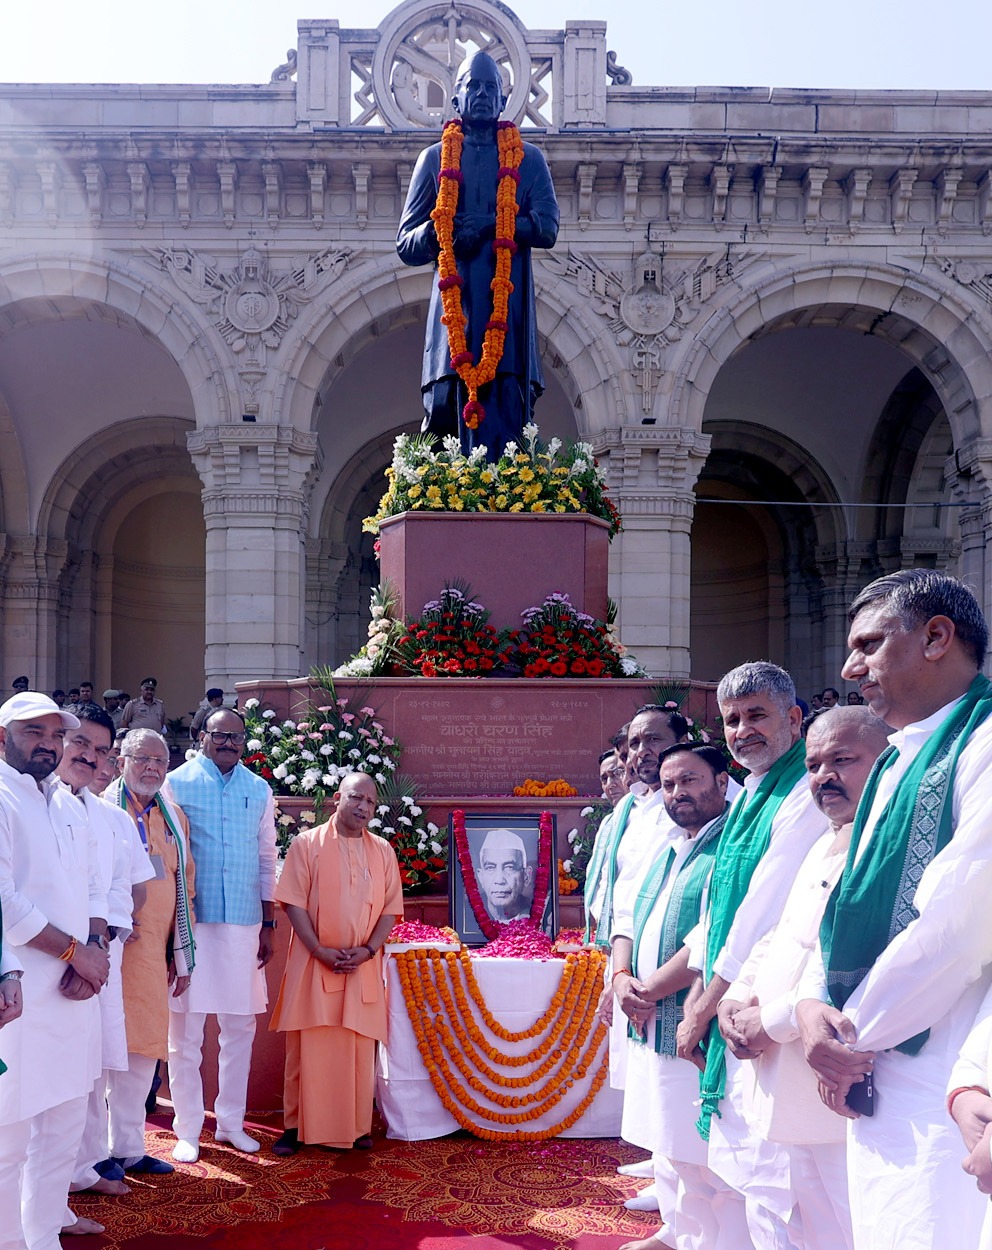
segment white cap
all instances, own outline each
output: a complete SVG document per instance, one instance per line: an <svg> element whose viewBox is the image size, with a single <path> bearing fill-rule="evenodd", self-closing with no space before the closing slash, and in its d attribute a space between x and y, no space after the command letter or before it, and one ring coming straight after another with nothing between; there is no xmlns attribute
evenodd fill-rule
<svg viewBox="0 0 992 1250"><path fill-rule="evenodd" d="M28 691L9 697L0 707L0 727L7 727L11 722L28 720L47 715L60 715L64 729L78 729L81 723L76 716L62 709L49 697L39 692Z"/></svg>

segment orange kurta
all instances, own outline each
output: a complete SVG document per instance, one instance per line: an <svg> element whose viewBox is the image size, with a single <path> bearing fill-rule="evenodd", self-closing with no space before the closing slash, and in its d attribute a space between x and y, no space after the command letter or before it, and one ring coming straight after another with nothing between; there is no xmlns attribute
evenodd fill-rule
<svg viewBox="0 0 992 1250"><path fill-rule="evenodd" d="M279 903L307 909L321 945L340 949L366 944L382 914L403 916L402 889L396 855L386 840L365 831L360 839L339 838L332 818L328 823L300 833L292 842L274 895ZM336 973L312 957L294 933L291 938L284 975L269 1028L283 1032L325 1026L341 1026L363 1036L384 1041L386 1037L386 1004L380 953L351 973Z"/></svg>
<svg viewBox="0 0 992 1250"><path fill-rule="evenodd" d="M169 1021L168 950L172 941L176 910L176 873L178 869L178 851L158 808L154 806L145 818L149 855L162 855L165 873L165 878L148 880L146 901L138 915L137 940L125 944L122 963L123 989L128 1052L156 1059L167 1058ZM188 822L178 806L172 804L185 842L187 891L192 910L194 893L194 865L189 850Z"/></svg>
<svg viewBox="0 0 992 1250"><path fill-rule="evenodd" d="M385 1040L387 1019L381 952L351 973L336 973L312 957L294 933L291 938L286 967L270 1027L287 1033L287 1055L284 1094L284 1126L297 1130L300 1142L347 1148L371 1130L376 1040ZM382 914L402 916L402 891L396 855L386 841L365 831L361 838L340 838L332 818L329 823L298 835L291 845L275 894L281 904L306 908L321 945L344 949L366 944Z"/></svg>

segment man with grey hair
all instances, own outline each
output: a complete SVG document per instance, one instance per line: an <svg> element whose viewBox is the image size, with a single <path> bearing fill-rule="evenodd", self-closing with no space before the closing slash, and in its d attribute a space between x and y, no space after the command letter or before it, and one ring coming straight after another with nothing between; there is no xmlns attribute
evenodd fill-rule
<svg viewBox="0 0 992 1250"><path fill-rule="evenodd" d="M693 1174L690 1187L699 1207L703 1183L710 1183L713 1201L726 1198L727 1187L742 1196L751 1238L758 1250L786 1250L791 1244L787 1226L793 1214L794 1200L789 1181L788 1160L781 1148L755 1137L744 1120L741 1061L727 1051L715 1017L721 999L754 947L778 921L793 879L814 842L827 829L827 820L814 804L806 779L805 750L800 735L802 716L791 675L770 662L745 663L723 676L717 695L730 753L749 773L721 834L708 899L703 941L693 941L692 965L701 971L687 999L678 1037L678 1054L700 1066L701 1111L697 1129L709 1142L707 1175ZM702 1247L707 1239L701 1229L698 1239L685 1244ZM679 1213L676 1223L681 1238L685 1222ZM705 1038L705 1058L699 1046Z"/></svg>
<svg viewBox="0 0 992 1250"><path fill-rule="evenodd" d="M879 578L858 595L849 609L849 655L840 675L858 685L872 712L894 728L889 749L870 778L852 830L852 851L819 930L821 959L812 959L796 1014L808 1058L831 1106L849 1118L848 1157L855 1250L950 1250L978 1245L987 1202L960 1166L961 1144L951 1126L945 1100L954 1062L992 978L992 841L988 831L992 798L992 686L981 671L988 644L988 628L974 593L955 578L927 569L909 569ZM948 1101L970 1151L980 1144L987 1160L992 1109L975 1090L953 1088ZM862 1077L870 1070L877 1095L869 1108Z"/></svg>
<svg viewBox="0 0 992 1250"><path fill-rule="evenodd" d="M504 827L488 831L479 852L479 882L490 916L501 923L528 915L533 901L534 868L528 864L525 844L519 834Z"/></svg>

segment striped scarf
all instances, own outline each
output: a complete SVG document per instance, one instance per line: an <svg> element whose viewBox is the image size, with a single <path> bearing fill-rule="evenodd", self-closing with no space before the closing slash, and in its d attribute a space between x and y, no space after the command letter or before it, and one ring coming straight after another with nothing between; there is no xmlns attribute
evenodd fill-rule
<svg viewBox="0 0 992 1250"><path fill-rule="evenodd" d="M176 909L173 930L172 953L177 976L190 976L195 966L195 946L192 915L186 884L187 860L186 844L174 809L159 791L154 797L154 801L177 846L178 864L176 875ZM121 778L108 787L105 797L126 812L128 791Z"/></svg>

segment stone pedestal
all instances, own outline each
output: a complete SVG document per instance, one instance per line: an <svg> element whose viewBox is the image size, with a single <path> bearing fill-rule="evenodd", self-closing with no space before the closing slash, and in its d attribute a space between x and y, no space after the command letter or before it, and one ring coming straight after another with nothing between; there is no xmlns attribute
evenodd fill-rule
<svg viewBox="0 0 992 1250"><path fill-rule="evenodd" d="M519 628L521 612L541 604L550 592L566 592L576 608L598 619L606 619L609 527L605 521L583 514L501 514L408 512L383 522L380 531L380 570L382 581L389 580L397 592L397 615L419 616L425 603L437 599L444 585L460 580L470 585L473 596L490 611L490 623L497 628Z"/></svg>

